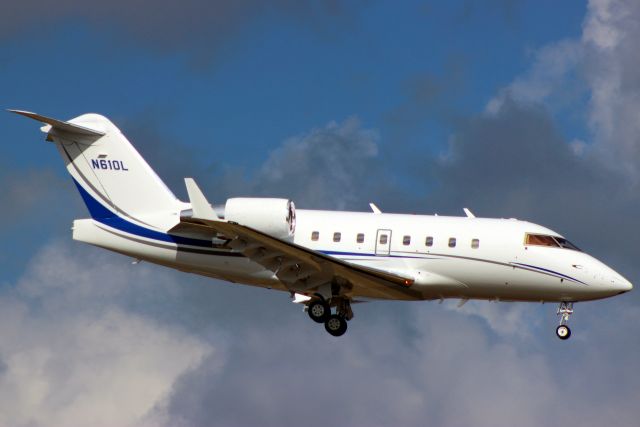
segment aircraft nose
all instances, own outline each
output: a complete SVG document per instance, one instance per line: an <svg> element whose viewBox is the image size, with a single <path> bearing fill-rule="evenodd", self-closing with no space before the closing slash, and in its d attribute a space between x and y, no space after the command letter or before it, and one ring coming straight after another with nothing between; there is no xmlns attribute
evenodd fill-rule
<svg viewBox="0 0 640 427"><path fill-rule="evenodd" d="M612 280L614 281L614 286L622 293L630 291L634 288L633 287L632 283L625 279L621 277L616 277Z"/></svg>
<svg viewBox="0 0 640 427"><path fill-rule="evenodd" d="M593 276L593 285L594 283L593 291L603 290L610 296L618 295L627 292L631 291L633 287L632 283L625 278L615 270L600 261L596 260L592 257L593 261L589 264L587 269L588 275Z"/></svg>

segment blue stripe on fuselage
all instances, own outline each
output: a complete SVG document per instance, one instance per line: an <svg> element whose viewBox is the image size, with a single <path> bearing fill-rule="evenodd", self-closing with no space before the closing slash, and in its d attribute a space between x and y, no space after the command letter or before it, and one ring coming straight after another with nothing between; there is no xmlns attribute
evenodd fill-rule
<svg viewBox="0 0 640 427"><path fill-rule="evenodd" d="M380 257L403 258L412 258L427 259L431 259L421 255L416 256L402 255L394 255L390 254L382 255L378 255L374 253L365 253L347 252L339 251L321 250L317 250L325 255L348 256L357 256Z"/></svg>
<svg viewBox="0 0 640 427"><path fill-rule="evenodd" d="M542 271L556 275L562 278L568 279L581 284L587 285L587 284L579 280L567 275L548 269L531 265L527 264L519 263L511 263L518 266L526 267L537 270Z"/></svg>

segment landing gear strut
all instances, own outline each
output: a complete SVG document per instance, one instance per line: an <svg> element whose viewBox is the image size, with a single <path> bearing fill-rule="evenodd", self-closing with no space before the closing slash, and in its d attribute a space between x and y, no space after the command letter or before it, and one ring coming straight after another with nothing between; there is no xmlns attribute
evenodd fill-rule
<svg viewBox="0 0 640 427"><path fill-rule="evenodd" d="M573 302L561 302L557 310L557 315L561 316L559 325L556 329L556 334L559 338L563 340L567 340L571 335L571 330L567 324L570 316L573 312Z"/></svg>

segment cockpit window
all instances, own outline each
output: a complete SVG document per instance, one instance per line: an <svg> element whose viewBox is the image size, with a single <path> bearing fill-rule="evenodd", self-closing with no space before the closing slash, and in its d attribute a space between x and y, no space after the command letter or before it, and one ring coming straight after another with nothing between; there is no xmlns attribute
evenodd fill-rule
<svg viewBox="0 0 640 427"><path fill-rule="evenodd" d="M552 237L547 235L527 234L526 237L526 245L546 246L555 247L559 247L556 241Z"/></svg>
<svg viewBox="0 0 640 427"><path fill-rule="evenodd" d="M563 238L559 237L554 237L554 238L562 248L570 249L578 251L582 251L579 248L567 240Z"/></svg>
<svg viewBox="0 0 640 427"><path fill-rule="evenodd" d="M579 251L581 250L576 246L567 240L563 238L555 236L536 234L526 233L525 245L544 246L569 249Z"/></svg>

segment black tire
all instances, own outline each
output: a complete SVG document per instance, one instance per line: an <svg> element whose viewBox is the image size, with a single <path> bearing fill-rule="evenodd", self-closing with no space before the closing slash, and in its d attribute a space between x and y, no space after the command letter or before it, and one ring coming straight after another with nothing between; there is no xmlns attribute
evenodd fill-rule
<svg viewBox="0 0 640 427"><path fill-rule="evenodd" d="M556 328L556 335L562 340L567 340L571 336L571 332L570 328L566 325L561 325Z"/></svg>
<svg viewBox="0 0 640 427"><path fill-rule="evenodd" d="M336 314L332 314L325 322L325 330L330 334L337 337L343 335L347 330L347 322L345 318Z"/></svg>
<svg viewBox="0 0 640 427"><path fill-rule="evenodd" d="M331 315L331 311L329 306L325 300L318 299L309 303L308 307L307 312L310 318L314 321L318 323L324 323L328 320Z"/></svg>

